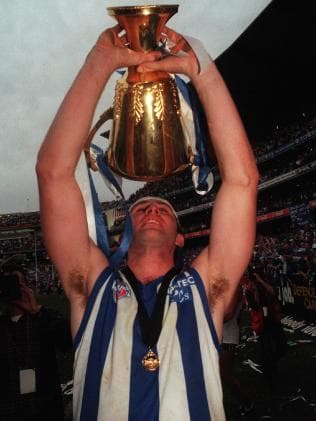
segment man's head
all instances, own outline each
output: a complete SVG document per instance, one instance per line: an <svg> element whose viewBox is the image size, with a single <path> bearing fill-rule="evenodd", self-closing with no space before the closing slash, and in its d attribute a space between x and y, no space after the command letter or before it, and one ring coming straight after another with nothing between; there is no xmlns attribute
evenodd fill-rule
<svg viewBox="0 0 316 421"><path fill-rule="evenodd" d="M146 196L140 199L139 199L133 204L129 208L132 220L134 233L136 236L140 233L151 232L159 232L166 235L174 235L175 239L175 245L181 247L183 246L184 241L177 214L170 202L159 197L153 196ZM162 234L161 238L163 238Z"/></svg>

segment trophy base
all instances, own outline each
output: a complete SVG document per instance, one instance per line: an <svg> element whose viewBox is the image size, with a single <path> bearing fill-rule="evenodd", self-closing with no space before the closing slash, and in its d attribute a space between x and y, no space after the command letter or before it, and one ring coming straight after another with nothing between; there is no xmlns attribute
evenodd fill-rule
<svg viewBox="0 0 316 421"><path fill-rule="evenodd" d="M186 170L187 167L191 165L190 163L184 164L179 167L173 171L170 172L165 174L139 174L139 175L127 173L118 169L117 167L112 167L107 160L106 156L105 158L105 162L114 173L122 177L130 180L144 182L159 181L176 175Z"/></svg>

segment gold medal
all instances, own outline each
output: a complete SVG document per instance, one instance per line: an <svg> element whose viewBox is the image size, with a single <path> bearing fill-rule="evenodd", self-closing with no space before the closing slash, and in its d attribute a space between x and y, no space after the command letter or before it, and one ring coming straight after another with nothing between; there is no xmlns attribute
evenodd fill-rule
<svg viewBox="0 0 316 421"><path fill-rule="evenodd" d="M159 368L160 362L160 360L156 354L149 348L148 351L142 360L142 364L145 370L150 371L155 371Z"/></svg>

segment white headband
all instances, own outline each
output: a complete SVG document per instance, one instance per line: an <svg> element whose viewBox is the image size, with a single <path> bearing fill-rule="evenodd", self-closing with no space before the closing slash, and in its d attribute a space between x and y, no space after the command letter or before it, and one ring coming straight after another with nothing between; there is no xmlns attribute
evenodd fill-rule
<svg viewBox="0 0 316 421"><path fill-rule="evenodd" d="M178 225L180 226L177 213L169 201L160 197L154 196L145 196L139 199L129 207L129 211L131 212L134 207L142 202L155 201L166 204L172 211L174 216L176 220Z"/></svg>

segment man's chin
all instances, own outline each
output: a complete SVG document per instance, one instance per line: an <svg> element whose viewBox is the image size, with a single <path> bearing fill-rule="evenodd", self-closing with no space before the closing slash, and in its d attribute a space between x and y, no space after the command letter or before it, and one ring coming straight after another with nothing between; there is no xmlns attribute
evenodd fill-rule
<svg viewBox="0 0 316 421"><path fill-rule="evenodd" d="M164 237L164 234L159 227L154 227L150 226L152 227L147 227L143 230L142 231L142 235L149 238L154 237Z"/></svg>
<svg viewBox="0 0 316 421"><path fill-rule="evenodd" d="M139 232L155 231L156 232L163 232L162 226L156 223L146 223L140 228Z"/></svg>
<svg viewBox="0 0 316 421"><path fill-rule="evenodd" d="M160 242L163 244L167 239L168 235L158 226L147 226L143 229L137 234L139 239L140 237L144 242L154 241Z"/></svg>

